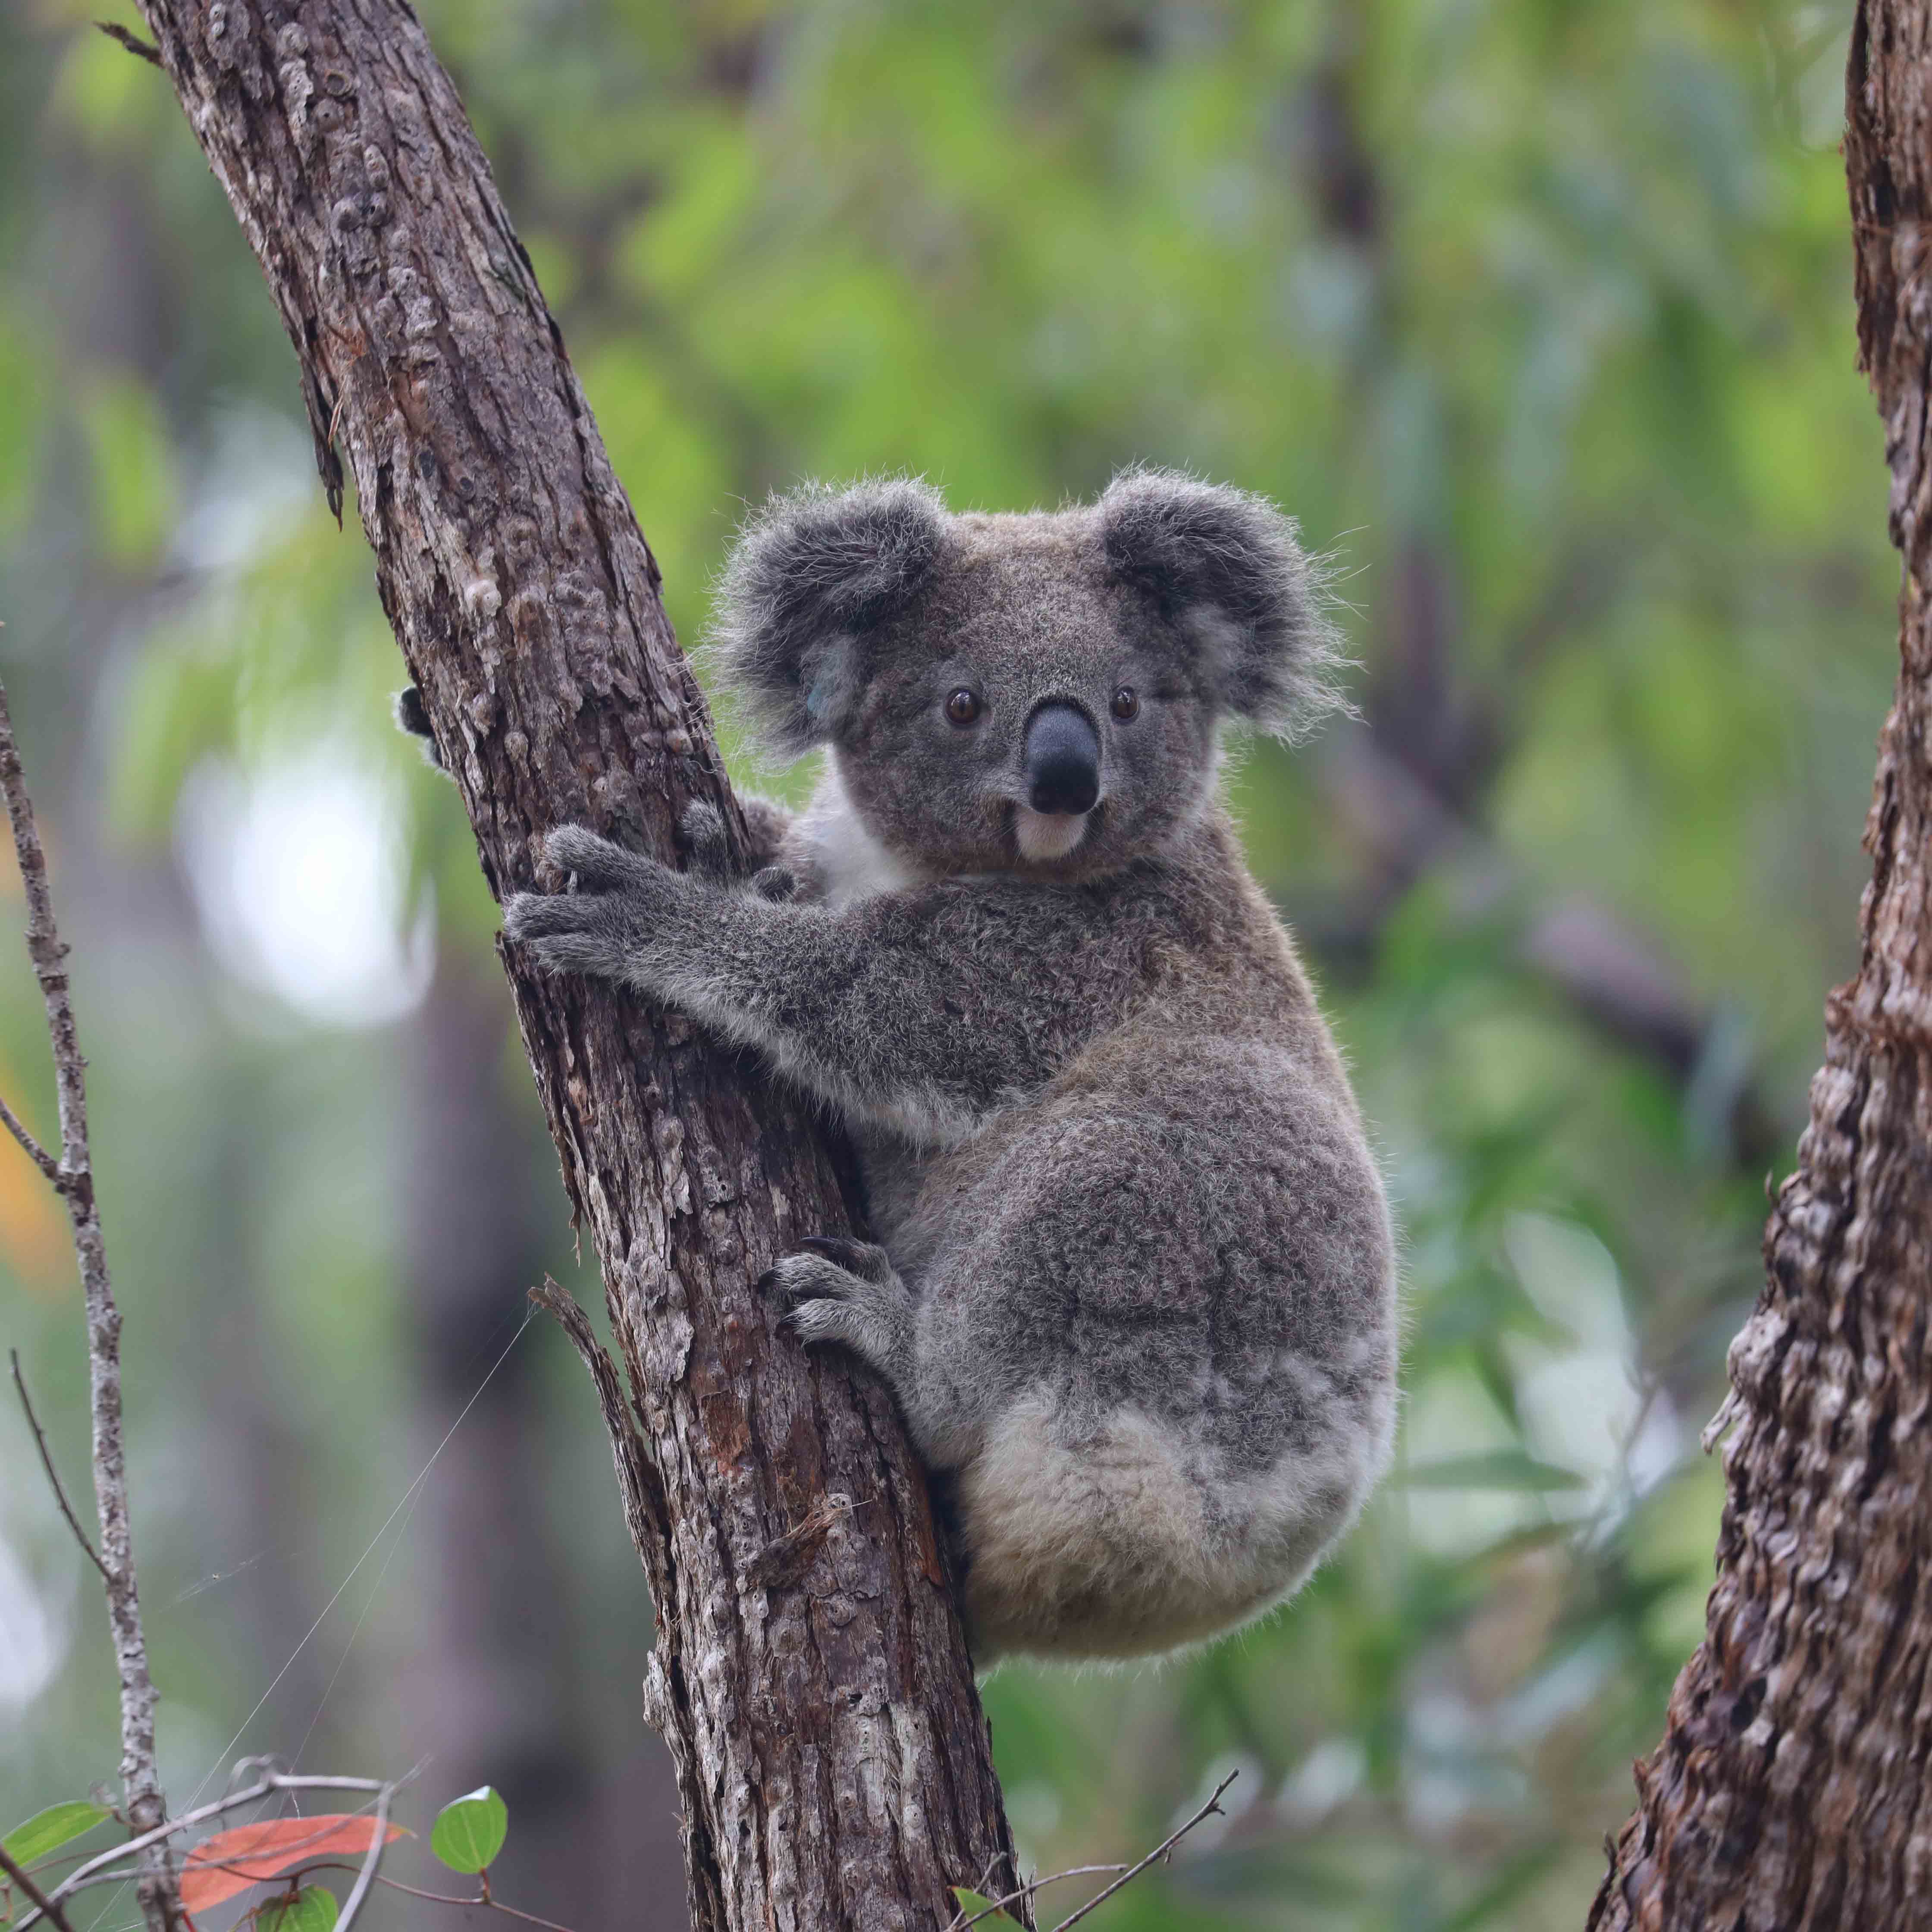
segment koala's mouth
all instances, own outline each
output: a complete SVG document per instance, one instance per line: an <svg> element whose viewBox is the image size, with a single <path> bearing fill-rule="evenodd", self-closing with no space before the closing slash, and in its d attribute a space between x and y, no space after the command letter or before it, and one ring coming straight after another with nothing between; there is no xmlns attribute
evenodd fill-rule
<svg viewBox="0 0 1932 1932"><path fill-rule="evenodd" d="M1022 802L1015 806L1014 834L1021 856L1030 862L1047 862L1065 858L1074 852L1083 842L1094 813L1043 813Z"/></svg>

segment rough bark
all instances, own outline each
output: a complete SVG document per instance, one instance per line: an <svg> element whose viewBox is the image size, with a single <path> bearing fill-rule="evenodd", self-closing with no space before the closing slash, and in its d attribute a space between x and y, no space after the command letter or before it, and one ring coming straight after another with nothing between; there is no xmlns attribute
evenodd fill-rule
<svg viewBox="0 0 1932 1932"><path fill-rule="evenodd" d="M837 1172L800 1104L688 1026L601 987L540 980L512 954L506 962L522 1030L577 1211L596 1244L638 1437L615 1445L659 1619L645 1700L679 1769L693 1921L700 1929L834 1925L876 1932L943 1923L950 1884L1010 1879L1010 1852L987 1738L919 1469L880 1387L781 1340L751 1283L801 1236L848 1225ZM403 0L140 0L167 75L260 262L296 349L324 482L339 503L345 452L382 599L499 894L533 884L539 834L577 820L667 857L688 801L715 800L740 830L700 698L660 608L658 574L452 86Z"/></svg>
<svg viewBox="0 0 1932 1932"><path fill-rule="evenodd" d="M1814 1081L1798 1168L1781 1189L1765 1237L1767 1278L1756 1310L1731 1349L1726 1502L1705 1640L1676 1684L1664 1741L1637 1772L1640 1806L1618 1840L1590 1926L1775 1932L1923 1927L1932 1888L1932 1364L1927 1334L1932 1271L1932 446L1927 410L1932 295L1926 280L1932 200L1932 10L1923 0L1864 0L1851 38L1846 153L1856 246L1860 352L1886 428L1893 538L1904 558L1898 683L1882 732L1866 843L1875 868L1862 907L1859 970L1828 999L1826 1059Z"/></svg>
<svg viewBox="0 0 1932 1932"><path fill-rule="evenodd" d="M563 1525L545 1516L541 1362L528 1343L511 1352L478 1393L476 1378L528 1311L526 1292L541 1273L542 1220L556 1197L531 1172L527 1121L511 1092L502 1052L506 1004L500 980L463 948L446 948L424 1009L408 1028L405 1245L409 1259L410 1391L417 1464L443 1444L415 1518L422 1622L416 1663L403 1696L400 1733L411 1760L427 1756L450 1790L487 1777L503 1794L517 1826L491 1874L494 1889L575 1929L627 1924L638 1932L682 1932L687 1917L680 1889L664 1880L678 1863L676 1797L668 1756L638 1726L622 1770L598 1762L605 1726L591 1720L602 1704L578 1625L582 1609L554 1586ZM645 1809L604 1845L606 1785Z"/></svg>

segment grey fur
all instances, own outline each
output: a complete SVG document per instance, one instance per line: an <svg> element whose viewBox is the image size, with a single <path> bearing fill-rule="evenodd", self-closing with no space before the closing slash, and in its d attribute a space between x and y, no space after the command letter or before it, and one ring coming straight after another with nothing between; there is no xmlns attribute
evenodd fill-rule
<svg viewBox="0 0 1932 1932"><path fill-rule="evenodd" d="M898 484L782 500L755 523L725 578L727 657L786 742L808 728L832 746L818 796L796 821L753 801L751 881L724 877L720 830L702 816L687 828L695 868L680 873L572 827L551 834L546 854L574 890L512 899L506 928L552 969L614 977L752 1047L843 1118L860 1146L877 1246L818 1242L778 1263L771 1278L802 1338L853 1348L886 1378L928 1464L952 1475L974 1653L1130 1657L1214 1636L1291 1593L1350 1522L1387 1461L1394 1410L1396 1328L1392 1238L1382 1187L1344 1070L1287 936L1246 871L1215 782L1221 721L1237 711L1276 729L1311 704L1333 654L1291 525L1258 498L1136 470L1094 506L1048 514L950 517L922 487ZM1027 718L1048 700L1079 705L1102 742L1102 798L1077 824L1029 822L1020 769ZM965 687L982 701L969 728L947 722L947 695ZM842 695L828 708L803 700L836 658ZM1123 685L1140 696L1131 718L1112 708Z"/></svg>
<svg viewBox="0 0 1932 1932"><path fill-rule="evenodd" d="M946 512L938 494L919 481L891 478L839 492L814 484L773 499L745 525L719 585L713 649L724 680L735 688L775 752L793 758L838 730L858 692L853 652L854 640L898 610L928 573L942 539Z"/></svg>

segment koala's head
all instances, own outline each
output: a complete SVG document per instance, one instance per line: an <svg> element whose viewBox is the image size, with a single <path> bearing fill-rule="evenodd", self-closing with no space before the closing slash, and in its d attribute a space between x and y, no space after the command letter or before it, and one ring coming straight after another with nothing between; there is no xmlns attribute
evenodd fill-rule
<svg viewBox="0 0 1932 1932"><path fill-rule="evenodd" d="M1119 475L1097 503L1050 513L953 515L923 482L892 479L836 491L815 486L773 499L746 526L721 583L716 656L772 750L785 758L829 744L849 797L874 836L931 872L1015 871L1086 877L1153 850L1196 816L1214 784L1219 728L1232 717L1286 736L1330 702L1336 652L1317 575L1289 520L1263 498L1169 472L1139 469Z"/></svg>

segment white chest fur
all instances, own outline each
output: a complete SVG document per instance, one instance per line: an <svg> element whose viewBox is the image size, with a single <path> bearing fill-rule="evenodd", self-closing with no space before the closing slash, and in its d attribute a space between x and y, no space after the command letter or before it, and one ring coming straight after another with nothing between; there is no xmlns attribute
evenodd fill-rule
<svg viewBox="0 0 1932 1932"><path fill-rule="evenodd" d="M901 890L916 882L917 875L866 829L845 791L835 766L829 760L811 801L793 828L800 860L819 884L824 902L836 908L884 892Z"/></svg>

